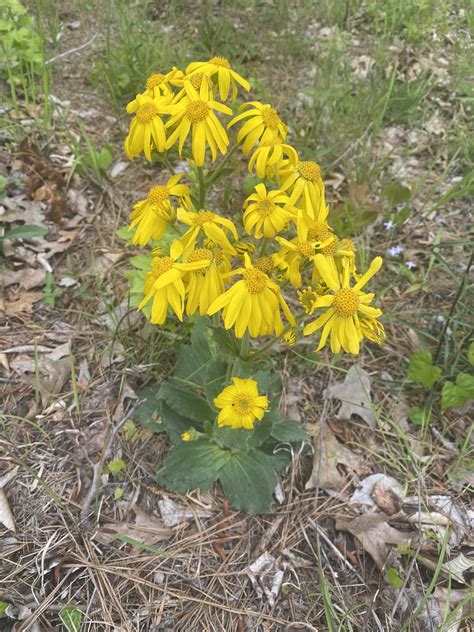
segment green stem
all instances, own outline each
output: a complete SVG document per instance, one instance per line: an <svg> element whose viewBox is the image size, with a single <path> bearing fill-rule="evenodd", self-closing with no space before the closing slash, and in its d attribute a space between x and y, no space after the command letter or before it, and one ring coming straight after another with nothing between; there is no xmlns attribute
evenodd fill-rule
<svg viewBox="0 0 474 632"><path fill-rule="evenodd" d="M175 171L170 161L166 155L167 154L163 154L162 157L163 161L165 165L172 175L175 175Z"/></svg>
<svg viewBox="0 0 474 632"><path fill-rule="evenodd" d="M266 351L272 348L276 343L280 341L280 336L276 336L273 338L267 343L258 349L258 350L251 354L249 354L243 359L250 360L251 360L259 356L260 356Z"/></svg>
<svg viewBox="0 0 474 632"><path fill-rule="evenodd" d="M268 238L266 237L264 237L261 242L259 257L263 257L268 243Z"/></svg>
<svg viewBox="0 0 474 632"><path fill-rule="evenodd" d="M203 167L197 167L198 181L199 186L198 211L204 210L205 201L206 193L206 184L204 176Z"/></svg>
<svg viewBox="0 0 474 632"><path fill-rule="evenodd" d="M235 144L228 152L212 175L208 178L208 186L214 183L220 176L222 171L225 166L237 149L239 145Z"/></svg>

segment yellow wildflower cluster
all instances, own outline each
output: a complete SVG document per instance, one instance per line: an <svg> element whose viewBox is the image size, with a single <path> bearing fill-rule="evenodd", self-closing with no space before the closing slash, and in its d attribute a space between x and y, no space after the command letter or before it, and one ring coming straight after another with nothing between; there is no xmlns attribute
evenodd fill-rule
<svg viewBox="0 0 474 632"><path fill-rule="evenodd" d="M301 330L305 336L322 329L318 350L329 341L332 352L358 353L363 338L380 343L385 333L378 319L382 311L370 305L375 295L361 290L382 265L380 256L374 259L365 273L356 271L355 246L351 240L338 238L328 222L329 210L325 200L325 189L319 165L315 161L302 160L294 147L287 143L288 128L273 105L253 101L245 102L236 109L235 102L240 90L250 91L249 83L234 70L226 58L214 57L208 61L191 63L184 72L175 68L166 74L153 74L147 81L145 90L126 107L133 116L124 150L131 160L143 152L148 161L161 154L171 174L166 182L152 186L145 199L136 204L130 217L134 243L144 246L176 231L168 253L152 257L140 309L151 301L151 323L164 324L169 306L180 320L197 312L201 315L221 314L224 328L233 329L236 337L279 336L289 345L295 344ZM223 173L222 167L239 145L248 162L248 171L261 180L250 195L242 197L242 207L226 214L219 208L209 208L205 201L206 193ZM178 155L186 160L194 172L193 187L183 182L183 173L175 174L172 165ZM294 315L288 304L298 305L302 308ZM220 165L212 169L220 153L224 157ZM236 130L234 139L228 135Z"/></svg>

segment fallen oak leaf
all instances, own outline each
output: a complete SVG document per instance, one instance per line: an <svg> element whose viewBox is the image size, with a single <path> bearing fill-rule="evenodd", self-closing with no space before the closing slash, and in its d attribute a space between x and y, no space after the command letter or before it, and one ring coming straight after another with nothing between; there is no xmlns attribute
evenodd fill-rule
<svg viewBox="0 0 474 632"><path fill-rule="evenodd" d="M312 430L314 452L313 465L313 469L310 477L306 484L305 489L312 489L318 486L326 491L338 492L347 484L347 476L340 471L340 466L343 466L351 472L359 472L361 467L361 458L343 444L339 442L335 435L326 425L322 428L321 424L317 424Z"/></svg>
<svg viewBox="0 0 474 632"><path fill-rule="evenodd" d="M358 364L353 364L349 370L343 382L327 387L322 394L326 398L336 398L340 400L342 404L338 412L337 418L342 419L349 420L353 414L360 416L369 426L372 430L376 430L376 419L371 398L371 384L369 374Z"/></svg>
<svg viewBox="0 0 474 632"><path fill-rule="evenodd" d="M0 523L4 525L6 528L14 533L16 531L14 517L11 511L4 489L9 482L14 479L19 467L15 467L0 478Z"/></svg>
<svg viewBox="0 0 474 632"><path fill-rule="evenodd" d="M387 522L388 518L385 514L379 514L369 513L361 516L339 519L336 522L335 528L340 531L347 531L357 538L366 552L370 555L379 569L382 569L388 556L388 545L410 544L411 540L408 534L399 531L390 526Z"/></svg>

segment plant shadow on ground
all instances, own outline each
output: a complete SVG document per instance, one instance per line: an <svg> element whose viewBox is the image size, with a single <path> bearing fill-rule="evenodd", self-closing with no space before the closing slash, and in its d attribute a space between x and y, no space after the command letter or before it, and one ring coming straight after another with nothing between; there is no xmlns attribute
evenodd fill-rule
<svg viewBox="0 0 474 632"><path fill-rule="evenodd" d="M446 545L434 536L428 561L417 549L426 534L397 556L392 546L386 567L379 569L355 535L334 525L347 514L347 503L358 482L370 473L386 473L425 505L433 493L462 499L472 484L472 441L468 406L442 409L444 386L470 370L470 312L467 282L459 293L472 246L466 236L466 219L473 182L472 141L469 137L469 4L461 3L380 1L264 2L248 0L200 3L110 0L79 0L69 5L51 0L36 0L18 18L31 37L9 27L7 66L1 66L2 121L0 195L19 204L49 231L31 250L5 248L1 264L5 275L1 341L3 408L0 430L2 467L19 469L6 489L17 532L1 531L0 627L11 630L16 621L52 627L79 618L87 629L212 629L430 630L461 617L465 586L440 568L446 559ZM282 500L271 514L253 518L232 512L219 490L210 495L166 496L154 482L155 471L169 447L158 418L126 417L139 393L168 374L178 345L188 340L190 331L171 322L159 331L143 322L127 298L128 256L137 252L116 235L132 205L155 179L153 171L134 164L123 166L121 148L128 121L123 109L151 73L216 54L224 55L251 80L256 98L273 103L290 126L291 139L304 156L321 162L337 228L355 238L362 268L374 254L385 257L384 272L376 290L382 297L387 338L382 348L366 345L359 362L371 376L375 432L356 416L349 422L338 419L336 401L322 398L325 387L343 380L354 361L317 353L303 341L283 352L287 416L300 415L310 432L320 423L359 459L360 472L338 464L346 486L337 493L305 488L311 472L311 456L297 457L281 481ZM285 575L278 599L260 598L249 579L248 566L267 551ZM61 171L63 185L43 169L39 184L18 156L25 135ZM411 354L426 351L442 376L428 387L409 377ZM228 179L214 203L239 208L244 197ZM429 608L431 597L446 605L452 593L460 605L442 608L439 621ZM11 280L19 268L27 281ZM65 344L64 355L46 356ZM13 1L8 19L17 20Z"/></svg>

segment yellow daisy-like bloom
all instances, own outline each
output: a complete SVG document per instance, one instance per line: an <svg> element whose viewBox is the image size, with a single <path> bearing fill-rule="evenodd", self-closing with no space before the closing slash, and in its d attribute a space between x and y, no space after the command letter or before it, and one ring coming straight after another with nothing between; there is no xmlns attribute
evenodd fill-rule
<svg viewBox="0 0 474 632"><path fill-rule="evenodd" d="M322 254L316 254L315 262L327 286L333 293L317 298L315 302L315 308L325 307L329 308L313 322L307 325L303 330L304 335L310 335L318 329L323 328L317 351L324 347L329 336L332 353L338 353L341 349L352 354L358 354L360 349L360 342L366 337L372 340L381 337L379 332L383 332L383 327L376 319L382 314L382 310L369 306L375 295L360 291L372 277L382 267L382 257L376 257L372 262L367 272L361 276L354 286L350 288L350 271L346 268L339 275L327 264L327 260Z"/></svg>
<svg viewBox="0 0 474 632"><path fill-rule="evenodd" d="M308 287L301 291L297 291L298 300L304 309L306 314L311 314L314 310L314 306L315 302L318 297L317 292L312 289L309 285Z"/></svg>
<svg viewBox="0 0 474 632"><path fill-rule="evenodd" d="M292 329L290 329L283 335L283 339L285 343L289 346L292 346L296 344L297 338L296 330Z"/></svg>
<svg viewBox="0 0 474 632"><path fill-rule="evenodd" d="M258 183L255 188L255 193L251 194L244 202L245 211L243 215L243 221L246 232L250 235L253 233L257 239L264 237L271 238L284 229L286 225L292 218L296 217L296 212L288 206L289 202L289 197L279 190L268 191L263 183Z"/></svg>
<svg viewBox="0 0 474 632"><path fill-rule="evenodd" d="M221 409L218 415L217 422L219 427L228 426L235 428L253 429L255 420L261 421L268 407L268 398L263 395L259 395L257 381L250 379L244 379L232 377L233 385L225 387L221 393L214 400L214 404L217 408Z"/></svg>
<svg viewBox="0 0 474 632"><path fill-rule="evenodd" d="M151 188L148 192L147 199L141 201L134 205L134 210L130 215L131 223L129 231L135 227L137 228L132 240L132 243L144 246L148 243L150 239L156 240L160 239L166 229L168 223L173 217L173 210L169 196L177 196L185 199L180 202L188 203L189 194L189 187L178 182L184 174L178 174L171 177L165 185L157 185Z"/></svg>
<svg viewBox="0 0 474 632"><path fill-rule="evenodd" d="M228 59L220 56L216 56L205 62L193 62L187 66L186 73L191 76L197 73L202 73L214 79L217 74L217 83L221 100L223 101L227 100L231 86L232 88L232 100L235 100L237 93L237 84L239 84L248 92L250 89L250 83L232 69Z"/></svg>
<svg viewBox="0 0 474 632"><path fill-rule="evenodd" d="M295 320L281 294L279 286L270 280L266 274L252 265L249 256L245 254L245 267L234 270L229 276L240 274L243 278L237 282L211 304L207 314L211 315L222 309L225 329L229 329L233 327L237 338L242 338L247 328L251 337L274 334L280 336L283 331L283 325L280 314L280 307L291 325L295 327Z"/></svg>
<svg viewBox="0 0 474 632"><path fill-rule="evenodd" d="M278 140L269 140L260 143L253 153L249 161L248 168L249 172L252 172L255 166L257 175L262 179L266 176L273 174L274 170L279 168L283 161L288 160L287 164L296 164L298 161L298 155L296 151L291 145L283 143Z"/></svg>
<svg viewBox="0 0 474 632"><path fill-rule="evenodd" d="M210 147L213 163L217 157L217 149L224 155L229 145L229 141L226 131L216 116L215 110L231 116L232 110L228 107L212 99L208 83L202 80L198 93L190 81L184 81L184 89L185 93L181 100L173 106L171 118L166 122L166 128L176 126L166 142L166 149L172 147L177 140L180 157L184 143L191 130L192 141L192 154L197 166L204 166L206 147Z"/></svg>
<svg viewBox="0 0 474 632"><path fill-rule="evenodd" d="M219 245L225 252L233 255L237 254L235 250L221 226L230 231L236 241L238 236L236 228L232 221L209 210L204 210L197 212L186 211L184 208L178 208L177 214L178 220L191 227L179 240L183 244L185 257L194 248L197 238L201 231L204 232L205 236L214 244Z"/></svg>
<svg viewBox="0 0 474 632"><path fill-rule="evenodd" d="M321 231L318 237L323 238L327 237L326 241L322 242L320 246L317 250L317 254L324 254L326 261L326 265L330 267L334 274L336 275L346 267L351 273L355 273L355 248L353 244L350 240L341 240L328 229L327 231ZM312 276L312 281L316 283L320 282L323 278L315 260L313 258L314 266Z"/></svg>
<svg viewBox="0 0 474 632"><path fill-rule="evenodd" d="M239 255L242 259L245 253L252 254L256 251L256 246L253 244L248 242L240 241L236 241L234 244L235 249L238 255Z"/></svg>
<svg viewBox="0 0 474 632"><path fill-rule="evenodd" d="M182 246L178 241L174 241L171 247L170 256L152 258L152 270L147 275L144 288L145 296L137 309L141 310L153 296L153 302L150 322L154 324L161 324L165 322L168 306L169 304L181 322L183 318L185 288L182 278L187 272L202 269L209 266L209 259L184 263L177 262L183 251Z"/></svg>
<svg viewBox="0 0 474 632"><path fill-rule="evenodd" d="M179 85L181 79L181 84L182 82L183 73L174 66L171 71L165 74L159 73L154 73L147 78L146 84L146 88L143 94L148 97L152 98L156 98L162 95L168 95L173 94L172 85Z"/></svg>
<svg viewBox="0 0 474 632"><path fill-rule="evenodd" d="M134 100L127 105L127 113L136 113L130 125L130 129L124 143L125 153L129 159L136 157L143 151L147 159L151 161L151 151L154 146L159 153L165 151L166 135L165 126L160 115L169 113L169 105L173 95L167 95L157 98L152 98L142 94L137 96Z"/></svg>
<svg viewBox="0 0 474 632"><path fill-rule="evenodd" d="M287 127L281 120L276 109L268 104L263 104L257 101L253 101L242 104L239 109L252 108L234 117L227 126L229 128L238 122L248 118L237 134L237 143L243 143L242 150L245 156L251 151L257 142L264 143L271 141L285 140L287 133Z"/></svg>
<svg viewBox="0 0 474 632"><path fill-rule="evenodd" d="M324 185L321 177L319 165L315 162L311 161L299 161L294 164L287 163L279 169L279 174L281 181L280 188L284 191L289 191L291 205L300 207L311 219L315 219L319 222L324 222L327 216L326 207L324 196Z"/></svg>
<svg viewBox="0 0 474 632"><path fill-rule="evenodd" d="M297 227L297 237L290 241L284 238L278 236L275 238L282 247L280 251L272 256L275 266L285 271L285 278L289 279L290 283L297 288L301 287L302 281L300 268L302 263L309 260L312 260L317 251L316 248L323 248L330 244L335 237L331 234L325 241L319 242L309 240L309 230L303 219L302 211L298 212Z"/></svg>
<svg viewBox="0 0 474 632"><path fill-rule="evenodd" d="M208 267L200 270L189 272L185 280L187 280L187 291L186 314L190 317L199 307L199 312L201 316L206 314L211 304L225 291L224 281L222 275L230 271L230 263L223 253L221 249L217 248L213 250L206 248L199 248L192 251L187 258L188 263L199 261L208 260L210 263Z"/></svg>

